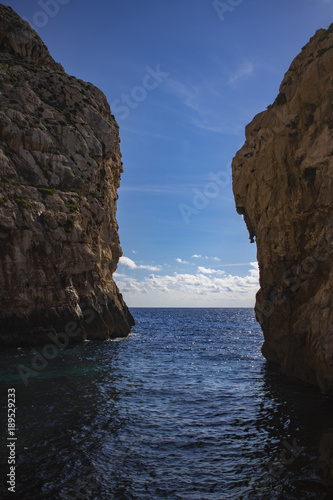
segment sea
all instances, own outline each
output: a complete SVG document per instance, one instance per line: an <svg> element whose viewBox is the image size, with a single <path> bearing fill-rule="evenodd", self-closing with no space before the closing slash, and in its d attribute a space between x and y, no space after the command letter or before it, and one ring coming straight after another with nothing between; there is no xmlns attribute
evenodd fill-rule
<svg viewBox="0 0 333 500"><path fill-rule="evenodd" d="M323 395L317 390L281 374L276 366L267 364L261 353L263 336L252 309L134 308L135 326L127 338L104 342L90 341L50 352L46 360L41 347L10 348L0 352L1 411L0 454L1 487L0 498L36 500L54 499L139 500L321 499L333 499L333 491L320 475L317 466L319 442L324 432L333 428L333 398ZM15 419L10 421L15 431L15 441L8 440L7 425L8 418L7 405L8 388L15 397ZM15 493L9 490L9 459L15 460L14 475Z"/></svg>

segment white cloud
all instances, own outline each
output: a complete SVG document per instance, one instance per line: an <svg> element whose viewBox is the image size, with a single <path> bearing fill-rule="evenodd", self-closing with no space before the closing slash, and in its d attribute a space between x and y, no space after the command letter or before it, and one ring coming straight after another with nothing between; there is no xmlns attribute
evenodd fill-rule
<svg viewBox="0 0 333 500"><path fill-rule="evenodd" d="M252 262L246 276L227 274L223 271L200 267L195 274L185 273L176 273L169 275L152 274L140 280L130 277L118 279L117 283L127 302L131 307L138 306L147 307L151 306L162 307L247 307L253 306L255 295L259 287L259 272L257 262Z"/></svg>
<svg viewBox="0 0 333 500"><path fill-rule="evenodd" d="M134 261L127 257L123 256L121 258L120 256L119 263L121 264L128 268L133 269L137 268L137 266Z"/></svg>
<svg viewBox="0 0 333 500"><path fill-rule="evenodd" d="M182 258L177 258L175 259L178 263L183 264L189 264L189 262L181 259Z"/></svg>
<svg viewBox="0 0 333 500"><path fill-rule="evenodd" d="M191 256L193 257L191 258L199 259L212 260L218 262L221 260L219 257L214 257L204 256L196 254L195 254Z"/></svg>
<svg viewBox="0 0 333 500"><path fill-rule="evenodd" d="M225 272L221 270L217 270L203 267L202 266L198 266L198 272L204 274L225 274Z"/></svg>
<svg viewBox="0 0 333 500"><path fill-rule="evenodd" d="M127 257L123 256L119 258L119 264L120 264L130 269L144 269L152 271L159 271L161 268L161 266L140 265L138 265L131 259Z"/></svg>

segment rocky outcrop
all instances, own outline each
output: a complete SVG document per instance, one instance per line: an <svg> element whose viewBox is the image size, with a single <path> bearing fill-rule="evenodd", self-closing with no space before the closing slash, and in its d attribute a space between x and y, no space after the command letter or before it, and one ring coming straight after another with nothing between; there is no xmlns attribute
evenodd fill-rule
<svg viewBox="0 0 333 500"><path fill-rule="evenodd" d="M333 24L328 30L320 29L291 64L281 84L280 92L273 105L255 117L246 128L246 141L233 160L233 187L237 211L244 216L252 239L256 239L261 287L256 298L256 316L261 325L265 340L262 351L267 360L279 363L283 371L308 383L319 386L323 392L333 394L333 149Z"/></svg>
<svg viewBox="0 0 333 500"><path fill-rule="evenodd" d="M61 65L56 63L39 37L10 7L0 6L0 345L41 344L65 331L72 342L88 339L105 339L127 335L134 321L112 277L121 255L116 217L117 191L123 169L119 144L119 129L103 93L94 86L66 74Z"/></svg>

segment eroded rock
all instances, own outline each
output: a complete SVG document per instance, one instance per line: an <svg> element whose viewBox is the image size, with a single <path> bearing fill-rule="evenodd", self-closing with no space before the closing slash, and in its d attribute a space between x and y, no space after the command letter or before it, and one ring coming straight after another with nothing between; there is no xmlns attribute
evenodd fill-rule
<svg viewBox="0 0 333 500"><path fill-rule="evenodd" d="M48 335L63 331L73 322L78 325L78 335L70 337L73 342L87 338L104 339L127 335L134 321L112 277L121 255L116 217L117 192L123 169L119 144L119 129L103 93L94 86L66 74L61 65L56 63L39 37L10 7L0 6L0 345L35 344L49 342Z"/></svg>
<svg viewBox="0 0 333 500"><path fill-rule="evenodd" d="M267 360L279 363L285 373L317 386L326 393L333 393L333 165L333 25L327 30L319 29L292 63L281 84L279 94L273 105L255 117L246 128L246 141L233 160L233 187L237 211L243 215L252 239L256 239L260 276L260 289L257 295L255 309L257 318L262 327L265 340L262 351Z"/></svg>

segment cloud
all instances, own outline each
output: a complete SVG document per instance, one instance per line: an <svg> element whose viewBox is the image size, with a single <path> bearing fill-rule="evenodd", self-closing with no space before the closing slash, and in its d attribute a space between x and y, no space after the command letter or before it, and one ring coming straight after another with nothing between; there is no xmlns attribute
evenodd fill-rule
<svg viewBox="0 0 333 500"><path fill-rule="evenodd" d="M229 79L229 84L233 84L244 78L246 78L252 75L254 71L254 67L252 63L248 61L246 61L240 65L236 71Z"/></svg>
<svg viewBox="0 0 333 500"><path fill-rule="evenodd" d="M257 262L252 262L246 276L227 274L220 270L199 267L194 274L176 272L171 275L152 274L140 280L133 277L128 277L117 280L118 285L126 300L130 306L185 307L253 307L255 295L259 287L259 272Z"/></svg>
<svg viewBox="0 0 333 500"><path fill-rule="evenodd" d="M119 263L131 269L136 269L137 267L136 263L128 257L123 256L119 258Z"/></svg>
<svg viewBox="0 0 333 500"><path fill-rule="evenodd" d="M130 269L144 269L152 271L159 271L161 268L161 266L140 265L138 265L131 259L127 257L123 256L119 258L119 264L120 264Z"/></svg>
<svg viewBox="0 0 333 500"><path fill-rule="evenodd" d="M218 78L214 78L209 81L201 76L197 75L196 79L189 81L188 77L183 78L183 82L174 78L169 78L165 83L165 90L170 94L187 109L181 113L181 117L189 124L197 129L223 134L239 134L238 127L231 127L228 119L221 119L222 110L216 109L216 102L223 100L223 87L226 82Z"/></svg>
<svg viewBox="0 0 333 500"><path fill-rule="evenodd" d="M113 277L118 279L119 278L127 278L127 275L125 274L120 273L116 272L114 272L113 275Z"/></svg>
<svg viewBox="0 0 333 500"><path fill-rule="evenodd" d="M178 263L183 264L189 264L189 262L181 259L182 258L177 258L175 259Z"/></svg>
<svg viewBox="0 0 333 500"><path fill-rule="evenodd" d="M217 270L203 267L202 266L198 266L198 272L204 274L224 274L225 272L221 270Z"/></svg>
<svg viewBox="0 0 333 500"><path fill-rule="evenodd" d="M186 84L177 80L173 78L169 78L166 83L166 87L167 91L177 97L184 105L193 109L200 112L201 110L199 104L198 106L198 101L201 94L201 90L198 84L194 85L189 83Z"/></svg>
<svg viewBox="0 0 333 500"><path fill-rule="evenodd" d="M240 132L242 132L242 128L238 126L239 127L233 126L232 129L229 125L229 127L226 125L215 124L208 120L204 120L200 118L201 119L192 119L191 124L198 128L199 129L220 134L224 134L239 135Z"/></svg>
<svg viewBox="0 0 333 500"><path fill-rule="evenodd" d="M222 260L218 257L213 257L205 256L194 254L193 256L192 254L192 258L199 259L212 260L218 262Z"/></svg>
<svg viewBox="0 0 333 500"><path fill-rule="evenodd" d="M164 194L168 195L173 194L182 194L187 193L188 189L188 184L182 184L176 187L174 184L166 185L167 184L159 185L150 185L129 185L123 186L119 188L124 192L130 192L149 193Z"/></svg>
<svg viewBox="0 0 333 500"><path fill-rule="evenodd" d="M126 132L142 136L144 136L156 139L160 139L169 140L173 141L173 137L161 134L153 133L148 131L141 128L131 128L123 126L122 127L122 132L126 131Z"/></svg>

